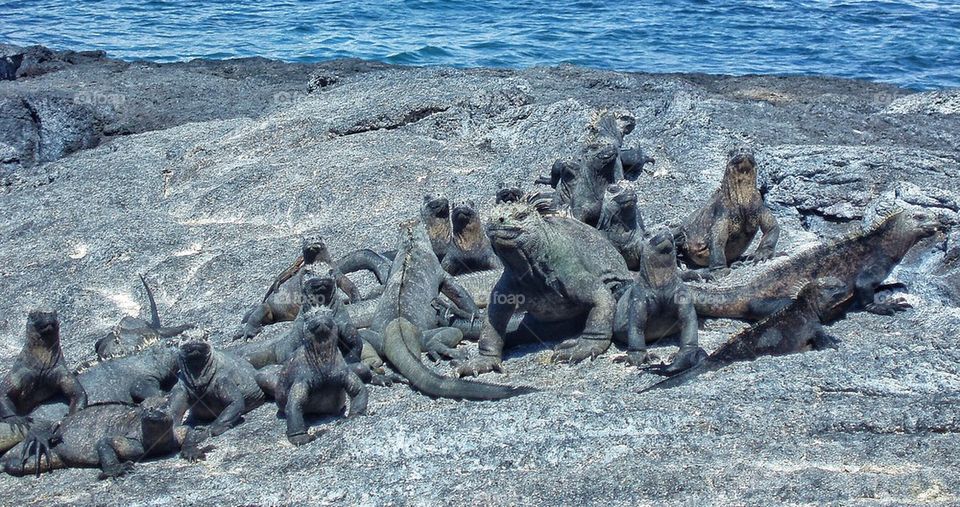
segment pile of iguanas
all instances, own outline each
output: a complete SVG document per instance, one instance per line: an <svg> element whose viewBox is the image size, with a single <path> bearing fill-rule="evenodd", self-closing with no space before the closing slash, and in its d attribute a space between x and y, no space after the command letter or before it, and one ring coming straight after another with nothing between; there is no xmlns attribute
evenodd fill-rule
<svg viewBox="0 0 960 507"><path fill-rule="evenodd" d="M0 452L5 452L4 471L18 476L66 467L100 467L102 478L126 474L137 460L176 453L192 462L203 458L217 437L243 421L243 415L273 400L285 421L287 439L297 446L313 441L308 416L322 414L360 416L368 409L368 384L387 386L403 383L428 396L470 400L496 400L537 391L534 387L505 385L462 378L503 371L504 349L532 341L557 341L553 361L575 363L605 354L615 340L626 350L614 360L669 377L646 390L675 386L732 362L839 346L822 325L853 309L888 315L910 307L900 299L876 300L875 292L912 246L945 226L923 209L899 209L863 230L774 261L780 228L758 189L756 159L748 149L731 150L718 191L680 225L646 228L631 186L655 160L622 143L636 122L627 114L601 113L589 124L589 137L577 157L555 161L549 175L535 181L552 189L527 192L519 185L500 185L485 223L475 202L450 203L445 197L426 195L419 218L401 223L395 251L360 249L334 260L322 237L304 237L300 254L242 319L232 345L216 346L191 325L163 327L149 283L141 276L150 308L150 321L128 316L94 347L97 358L71 371L60 348L60 323L55 310L38 309L28 313L24 348L0 385ZM709 355L698 344L698 320L713 317L741 319L756 322ZM723 287L713 282L742 263L769 262L747 283ZM648 343L675 335L680 348L669 363L648 353ZM256 339L265 326L291 320L287 333L270 340ZM377 285L364 295L349 275L368 270ZM425 354L431 361L454 360L455 374L446 374L422 360ZM465 339L478 341L479 354L471 358L460 345ZM762 236L753 255L744 255L758 233Z"/></svg>

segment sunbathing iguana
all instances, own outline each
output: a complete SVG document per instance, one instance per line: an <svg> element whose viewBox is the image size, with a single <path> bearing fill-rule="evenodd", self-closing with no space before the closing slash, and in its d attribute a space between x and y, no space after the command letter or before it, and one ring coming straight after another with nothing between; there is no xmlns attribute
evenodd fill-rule
<svg viewBox="0 0 960 507"><path fill-rule="evenodd" d="M827 334L821 323L829 321L850 297L846 283L835 277L825 277L807 283L790 304L734 336L697 366L642 390L641 392L679 386L706 372L718 370L734 362L754 360L763 355L776 356L837 347L838 340Z"/></svg>
<svg viewBox="0 0 960 507"><path fill-rule="evenodd" d="M741 257L749 246L758 230L764 235L751 259L766 260L773 257L779 236L779 226L775 217L765 203L757 187L757 168L753 153L745 148L730 151L721 186L706 205L693 213L685 220L678 234L678 246L685 259L698 266L705 266L713 270L723 269Z"/></svg>
<svg viewBox="0 0 960 507"><path fill-rule="evenodd" d="M77 371L77 378L85 390L90 404L115 402L138 403L168 391L176 384L179 368L177 347L165 345L151 347L123 357L100 361Z"/></svg>
<svg viewBox="0 0 960 507"><path fill-rule="evenodd" d="M475 205L472 201L458 204L454 207L451 215L452 233L450 244L446 254L441 263L442 268L451 275L457 275L500 268L500 262L492 250L489 239L486 235Z"/></svg>
<svg viewBox="0 0 960 507"><path fill-rule="evenodd" d="M425 350L434 360L443 357L462 358L464 354L455 348L464 335L456 328L437 328L437 309L433 306L439 292L443 294L459 309L469 314L477 313L477 309L470 297L455 281L453 277L443 271L432 250L424 227L416 221L401 223L398 253L390 272L390 276L369 330L362 331L363 337L405 377L414 388L430 396L463 399L487 400L504 398L530 392L523 388L467 381L438 375L421 363L420 356Z"/></svg>
<svg viewBox="0 0 960 507"><path fill-rule="evenodd" d="M242 320L243 328L233 339L250 339L259 334L263 326L293 320L298 315L300 308L300 283L304 268L315 263L334 265L338 287L348 295L351 302L359 302L362 298L358 289L339 267L342 263L353 271L367 269L373 273L382 284L385 276L384 267L385 259L374 251L365 249L357 250L335 264L322 238L306 236L303 240L301 255L274 282L268 290L261 303L249 311Z"/></svg>
<svg viewBox="0 0 960 507"><path fill-rule="evenodd" d="M699 317L721 317L757 320L775 312L789 303L797 286L822 277L835 277L847 284L848 291L853 295L852 301L861 310L889 316L910 306L898 300L875 301L875 291L912 246L922 239L935 233L941 225L936 216L921 208L901 210L890 215L866 231L858 231L838 240L828 242L800 252L777 262L747 283L730 287L691 286L690 291Z"/></svg>
<svg viewBox="0 0 960 507"><path fill-rule="evenodd" d="M643 245L644 225L637 206L637 194L632 188L621 184L609 185L605 191L600 216L597 227L617 249L624 258L629 269L635 271L640 269L640 253Z"/></svg>
<svg viewBox="0 0 960 507"><path fill-rule="evenodd" d="M462 377L501 369L503 348L523 339L518 333L507 334L508 325L515 314L526 312L520 328L536 337L552 338L558 327L566 329L567 334L577 336L561 343L554 354L554 360L574 363L597 356L607 350L611 342L616 299L631 277L622 257L600 232L576 220L556 215L548 200L533 194L520 203L502 204L494 208L487 226L494 250L505 266L503 272L490 294L486 320L479 344L480 356L459 367L458 372ZM548 335L545 328L553 328Z"/></svg>
<svg viewBox="0 0 960 507"><path fill-rule="evenodd" d="M156 408L147 408L125 403L95 404L65 418L56 427L34 432L18 447L7 454L4 464L5 473L18 476L41 473L57 469L81 467L97 467L101 468L100 479L119 477L131 471L135 462L151 457L167 455L179 449L192 449L191 454L200 458L208 449L197 448L192 440L192 433L185 428L175 428L170 415Z"/></svg>
<svg viewBox="0 0 960 507"><path fill-rule="evenodd" d="M426 227L427 233L430 239L432 249L439 260L442 260L449 248L450 243L452 239L452 228L450 216L450 207L448 199L441 196L425 195L421 209L421 219Z"/></svg>
<svg viewBox="0 0 960 507"><path fill-rule="evenodd" d="M28 426L27 415L40 404L58 393L62 393L70 401L69 413L73 414L87 406L87 395L76 376L67 366L62 353L60 339L60 325L56 310L36 309L28 313L24 346L7 375L0 382L0 421L10 424L24 427Z"/></svg>
<svg viewBox="0 0 960 507"><path fill-rule="evenodd" d="M680 350L670 364L662 367L665 373L670 374L690 368L702 360L707 355L698 345L697 315L687 288L679 277L673 233L663 226L641 245L639 272L627 291L619 298L615 320L614 337L621 342L626 342L628 351L624 360L629 364L639 366L652 360L648 353L646 343L679 333Z"/></svg>
<svg viewBox="0 0 960 507"><path fill-rule="evenodd" d="M346 363L339 350L340 327L329 312L322 310L310 313L295 325L301 328L302 343L292 359L285 364L279 373L259 372L257 380L263 390L275 399L280 411L284 413L287 423L287 437L292 444L301 445L311 442L317 436L309 434L305 419L306 414L342 414L347 396L350 396L350 407L347 416L352 417L365 413L368 399L367 389L361 380Z"/></svg>
<svg viewBox="0 0 960 507"><path fill-rule="evenodd" d="M211 436L220 435L240 422L242 415L260 406L265 400L264 395L256 380L257 371L246 361L228 352L215 350L206 341L189 341L180 347L179 358L180 368L178 381L169 398L170 411L176 428L181 425L188 409L192 420L200 422L213 421L204 429L197 429L197 444ZM183 457L190 460L197 460L197 456L184 452Z"/></svg>
<svg viewBox="0 0 960 507"><path fill-rule="evenodd" d="M100 359L119 357L136 352L161 341L164 338L171 338L193 328L192 324L176 326L163 326L160 320L154 295L144 276L139 275L147 296L150 309L151 322L148 322L138 317L127 316L123 317L118 325L106 336L97 341L95 345L96 353Z"/></svg>

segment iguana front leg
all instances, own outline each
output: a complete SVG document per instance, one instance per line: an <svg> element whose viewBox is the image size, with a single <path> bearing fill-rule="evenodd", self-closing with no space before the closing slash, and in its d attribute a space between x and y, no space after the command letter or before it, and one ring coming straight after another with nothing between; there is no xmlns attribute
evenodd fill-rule
<svg viewBox="0 0 960 507"><path fill-rule="evenodd" d="M87 399L87 395L83 387L77 379L62 363L56 370L56 384L69 400L69 414L73 414L86 408L88 403Z"/></svg>
<svg viewBox="0 0 960 507"><path fill-rule="evenodd" d="M667 375L672 375L691 368L704 360L707 356L706 352L698 346L698 338L697 317L692 298L686 288L681 286L674 295L674 301L677 306L678 319L681 326L680 339L680 350L669 365L660 368L660 373Z"/></svg>
<svg viewBox="0 0 960 507"><path fill-rule="evenodd" d="M368 392L362 380L351 370L346 369L340 375L339 382L350 398L350 408L347 417L352 418L366 413L368 401Z"/></svg>
<svg viewBox="0 0 960 507"><path fill-rule="evenodd" d="M760 242L752 258L758 260L767 260L773 257L775 253L775 249L779 239L780 229L775 216L768 207L763 206L760 217L760 226L762 237Z"/></svg>
<svg viewBox="0 0 960 507"><path fill-rule="evenodd" d="M19 427L25 431L29 425L29 418L18 415L16 407L13 401L14 398L20 398L22 395L23 386L27 384L29 379L33 374L22 368L15 367L2 382L2 387L0 387L0 418L5 422Z"/></svg>
<svg viewBox="0 0 960 507"><path fill-rule="evenodd" d="M595 358L607 350L611 343L612 327L616 306L616 302L608 289L601 285L594 290L592 296L593 304L589 311L583 331L579 338L567 340L558 345L553 357L553 362L568 362L574 364L589 358Z"/></svg>
<svg viewBox="0 0 960 507"><path fill-rule="evenodd" d="M309 434L305 423L303 410L309 396L309 386L304 382L298 381L291 386L287 394L287 402L284 410L287 423L287 429L286 433L289 441L293 444L298 446L306 444L314 440L315 436Z"/></svg>
<svg viewBox="0 0 960 507"><path fill-rule="evenodd" d="M362 294L354 283L346 276L341 274L337 276L336 282L338 287L348 296L351 303L355 303L362 300Z"/></svg>
<svg viewBox="0 0 960 507"><path fill-rule="evenodd" d="M100 480L119 477L131 471L135 465L132 462L126 461L121 462L121 456L134 457L142 457L145 453L142 443L137 440L125 437L108 437L100 440L96 446L101 472L99 476Z"/></svg>
<svg viewBox="0 0 960 507"><path fill-rule="evenodd" d="M726 257L726 245L728 241L730 223L728 218L725 215L717 218L710 229L710 241L709 262L708 266L710 270L718 270L727 268L728 264Z"/></svg>
<svg viewBox="0 0 960 507"><path fill-rule="evenodd" d="M218 436L234 426L240 421L245 409L245 401L243 393L237 385L228 379L224 379L219 382L212 394L218 397L226 405L215 420L209 426L211 436Z"/></svg>
<svg viewBox="0 0 960 507"><path fill-rule="evenodd" d="M614 362L624 362L632 366L639 366L650 362L653 358L648 352L645 335L646 324L648 317L649 305L643 291L634 284L629 293L621 297L629 297L627 338L628 336L627 353L623 358L617 358Z"/></svg>
<svg viewBox="0 0 960 507"><path fill-rule="evenodd" d="M888 316L911 308L910 304L900 299L890 298L881 302L875 302L875 292L889 273L890 267L896 263L886 259L880 259L867 266L860 272L854 282L854 298L865 311L876 314Z"/></svg>
<svg viewBox="0 0 960 507"><path fill-rule="evenodd" d="M499 287L499 282L497 287L492 291L482 332L478 342L479 350L479 357L470 360L458 367L456 371L457 375L461 377L470 375L474 376L491 371L502 372L502 353L504 345L504 340L510 320L517 310L516 297L505 297L511 294L508 288Z"/></svg>

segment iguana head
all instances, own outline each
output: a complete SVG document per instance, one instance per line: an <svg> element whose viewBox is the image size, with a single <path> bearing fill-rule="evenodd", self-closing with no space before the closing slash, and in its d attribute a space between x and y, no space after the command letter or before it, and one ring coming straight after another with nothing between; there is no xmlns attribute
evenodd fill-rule
<svg viewBox="0 0 960 507"><path fill-rule="evenodd" d="M318 260L326 262L330 262L330 255L324 240L320 235L312 235L310 236L305 236L302 240L302 253L305 264L311 264Z"/></svg>
<svg viewBox="0 0 960 507"><path fill-rule="evenodd" d="M205 341L192 341L184 343L180 346L179 359L181 367L193 378L199 378L203 376L204 370L210 362L213 351L211 345Z"/></svg>
<svg viewBox="0 0 960 507"><path fill-rule="evenodd" d="M518 202L501 204L494 207L487 222L486 230L493 247L496 252L520 249L538 244L543 239L545 223L544 216L554 213L549 200L542 197L538 194L532 194Z"/></svg>
<svg viewBox="0 0 960 507"><path fill-rule="evenodd" d="M596 148L588 152L585 162L586 167L594 176L610 183L614 183L614 173L619 155L619 147L608 144Z"/></svg>
<svg viewBox="0 0 960 507"><path fill-rule="evenodd" d="M329 364L333 359L339 337L338 327L330 314L324 313L320 314L312 314L303 321L303 345L308 359L315 364Z"/></svg>
<svg viewBox="0 0 960 507"><path fill-rule="evenodd" d="M822 277L809 282L801 290L796 298L808 301L813 307L821 321L828 321L834 316L841 305L852 297L852 292L846 283L835 277Z"/></svg>
<svg viewBox="0 0 960 507"><path fill-rule="evenodd" d="M170 413L155 407L141 409L141 425L143 438L148 447L150 443L161 441L169 437L173 423L173 419Z"/></svg>
<svg viewBox="0 0 960 507"><path fill-rule="evenodd" d="M730 196L736 200L746 199L756 194L757 190L757 167L753 152L749 148L740 147L728 152L726 168L721 186Z"/></svg>
<svg viewBox="0 0 960 507"><path fill-rule="evenodd" d="M519 185L507 185L501 184L496 193L495 204L515 202L519 201L524 196L524 192ZM556 187L555 183L551 186Z"/></svg>
<svg viewBox="0 0 960 507"><path fill-rule="evenodd" d="M462 232L471 222L479 222L479 215L473 201L467 201L458 204L453 208L451 217L454 233Z"/></svg>
<svg viewBox="0 0 960 507"><path fill-rule="evenodd" d="M677 279L677 256L673 233L666 226L661 226L647 238L641 256L641 268L643 275L650 284L655 287L661 287Z"/></svg>
<svg viewBox="0 0 960 507"><path fill-rule="evenodd" d="M309 307L330 306L335 300L337 287L336 278L336 273L333 267L324 262L304 268L301 284L301 292L303 299L302 304Z"/></svg>
<svg viewBox="0 0 960 507"><path fill-rule="evenodd" d="M880 223L879 227L887 228L899 242L908 248L920 239L931 236L943 227L937 215L921 207L912 207L910 208L902 209L892 214Z"/></svg>
<svg viewBox="0 0 960 507"><path fill-rule="evenodd" d="M424 200L422 208L422 213L425 220L429 217L435 219L445 219L449 217L450 210L448 198L440 196L434 196L429 194L424 196Z"/></svg>
<svg viewBox="0 0 960 507"><path fill-rule="evenodd" d="M610 228L613 224L618 223L622 224L630 228L636 227L637 205L638 198L635 190L628 186L620 184L611 184L605 190L601 212L597 227L600 230L604 231Z"/></svg>
<svg viewBox="0 0 960 507"><path fill-rule="evenodd" d="M26 335L28 344L32 344L47 347L58 347L60 338L60 326L57 311L52 309L41 308L29 311L26 327Z"/></svg>
<svg viewBox="0 0 960 507"><path fill-rule="evenodd" d="M398 252L404 252L416 250L431 250L431 242L426 230L419 220L414 219L401 222L398 227Z"/></svg>

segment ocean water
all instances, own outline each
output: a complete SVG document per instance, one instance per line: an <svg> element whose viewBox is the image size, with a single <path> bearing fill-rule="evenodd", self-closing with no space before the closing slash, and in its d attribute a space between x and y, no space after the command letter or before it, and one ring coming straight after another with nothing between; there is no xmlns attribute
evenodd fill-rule
<svg viewBox="0 0 960 507"><path fill-rule="evenodd" d="M960 2L854 0L778 1L665 0L658 2L579 0L461 0L305 1L283 0L244 1L142 0L78 1L54 0L0 1L0 41L17 44L42 44L61 49L103 49L116 58L163 61L254 56L311 62L351 56L400 64L507 67L524 67L566 63L628 71L832 75L893 83L916 89L960 86Z"/></svg>

